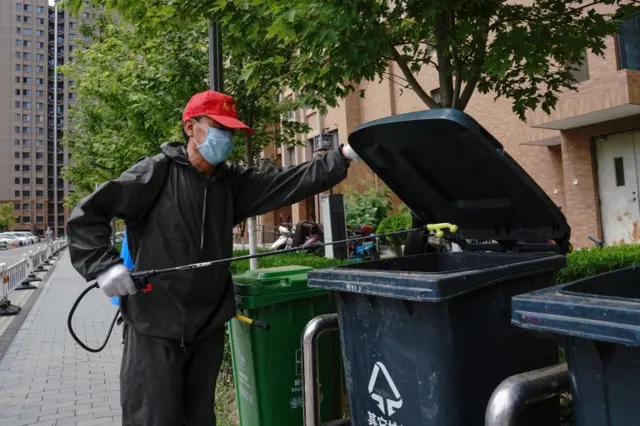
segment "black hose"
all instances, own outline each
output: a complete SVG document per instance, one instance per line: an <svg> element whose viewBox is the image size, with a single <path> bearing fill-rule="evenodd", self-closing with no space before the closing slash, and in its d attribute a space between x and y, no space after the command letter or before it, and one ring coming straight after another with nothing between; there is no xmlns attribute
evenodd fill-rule
<svg viewBox="0 0 640 426"><path fill-rule="evenodd" d="M83 343L77 336L73 329L72 324L73 316L79 304L88 292L99 287L97 283L94 283L86 288L79 296L74 303L69 313L67 323L69 331L74 340L84 349L90 352L95 353L101 352L105 348L112 333L114 327L117 321L118 316L120 312L120 309L118 309L114 317L106 336L104 341L99 348L92 348Z"/></svg>

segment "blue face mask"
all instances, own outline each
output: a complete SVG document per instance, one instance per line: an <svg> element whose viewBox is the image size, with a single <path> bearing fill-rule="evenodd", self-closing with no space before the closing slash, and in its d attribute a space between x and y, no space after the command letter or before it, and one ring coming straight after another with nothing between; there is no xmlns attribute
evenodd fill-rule
<svg viewBox="0 0 640 426"><path fill-rule="evenodd" d="M197 146L200 153L207 162L215 166L222 163L231 155L234 146L233 141L233 136L230 131L206 126L207 132L204 142ZM198 125L202 126L200 123L196 122Z"/></svg>

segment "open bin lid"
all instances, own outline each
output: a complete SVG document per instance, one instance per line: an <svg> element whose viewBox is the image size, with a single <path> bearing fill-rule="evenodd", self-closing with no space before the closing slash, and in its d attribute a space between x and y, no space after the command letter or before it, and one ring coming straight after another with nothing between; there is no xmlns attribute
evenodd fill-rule
<svg viewBox="0 0 640 426"><path fill-rule="evenodd" d="M526 172L505 151L502 145L473 119L463 112L451 109L438 109L393 116L362 124L349 137L349 143L366 163L405 203L418 216L429 223L448 222L458 226L458 236L464 239L541 242L553 240L566 250L570 235L570 228L562 212Z"/></svg>

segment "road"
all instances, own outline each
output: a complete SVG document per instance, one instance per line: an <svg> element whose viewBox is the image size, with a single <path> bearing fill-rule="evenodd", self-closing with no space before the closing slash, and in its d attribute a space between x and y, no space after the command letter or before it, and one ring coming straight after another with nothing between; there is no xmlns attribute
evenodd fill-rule
<svg viewBox="0 0 640 426"><path fill-rule="evenodd" d="M46 246L47 245L44 242L33 244L26 246L21 247L14 249L4 250L0 251L0 263L5 263L10 266L18 262L24 258L23 254L27 253L30 251L36 251Z"/></svg>

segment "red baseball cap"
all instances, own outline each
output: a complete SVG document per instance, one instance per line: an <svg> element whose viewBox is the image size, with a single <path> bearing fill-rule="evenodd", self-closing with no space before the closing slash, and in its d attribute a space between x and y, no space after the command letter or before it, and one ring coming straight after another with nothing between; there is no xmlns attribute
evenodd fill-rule
<svg viewBox="0 0 640 426"><path fill-rule="evenodd" d="M182 123L186 120L202 116L206 116L214 120L223 126L232 129L239 129L247 132L253 136L254 131L250 127L238 120L236 107L234 99L230 96L212 90L199 93L193 96L188 103L185 108L182 115Z"/></svg>

